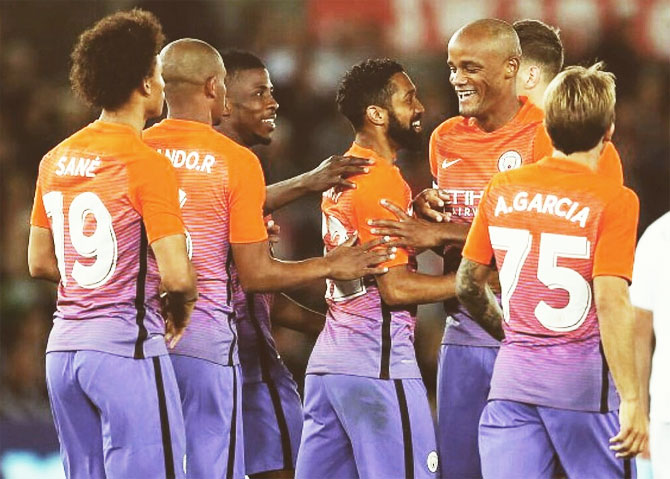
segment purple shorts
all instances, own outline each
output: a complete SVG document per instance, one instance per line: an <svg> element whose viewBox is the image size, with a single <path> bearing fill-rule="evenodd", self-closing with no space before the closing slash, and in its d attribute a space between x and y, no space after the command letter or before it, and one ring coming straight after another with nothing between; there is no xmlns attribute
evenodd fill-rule
<svg viewBox="0 0 670 479"><path fill-rule="evenodd" d="M300 442L303 422L301 400L289 371L284 368L283 373L269 376L265 382L244 383L242 393L242 406L244 434L245 473L250 475L268 471L294 469Z"/></svg>
<svg viewBox="0 0 670 479"><path fill-rule="evenodd" d="M184 478L184 459L185 447L184 426L174 372L167 355L143 359L136 359L95 351L49 352L46 356L46 377L52 411L61 446L61 455L66 475L69 479L126 478Z"/></svg>
<svg viewBox="0 0 670 479"><path fill-rule="evenodd" d="M630 479L636 476L634 461L616 458L614 452L609 449L609 438L617 434L619 427L618 413L614 411L603 413L557 409L504 400L493 400L488 403L482 415L479 428L479 443L484 477L494 479L515 479L523 477L542 479L552 479L559 460L568 478L621 478Z"/></svg>
<svg viewBox="0 0 670 479"><path fill-rule="evenodd" d="M304 427L296 468L296 479L333 478L383 478L387 479L436 478L438 467L434 426L423 381L419 379L401 379L391 380L335 374L308 374L305 383Z"/></svg>
<svg viewBox="0 0 670 479"><path fill-rule="evenodd" d="M244 478L244 453L243 430L240 411L241 399L240 366L224 366L202 359L172 354L170 358L173 364L181 397L186 433L186 471L188 479L207 479Z"/></svg>
<svg viewBox="0 0 670 479"><path fill-rule="evenodd" d="M445 479L477 479L482 477L478 444L478 427L481 414L487 402L493 368L498 351L498 347L489 347L450 345L441 345L438 366L437 401L438 431L437 436L441 465L441 477Z"/></svg>

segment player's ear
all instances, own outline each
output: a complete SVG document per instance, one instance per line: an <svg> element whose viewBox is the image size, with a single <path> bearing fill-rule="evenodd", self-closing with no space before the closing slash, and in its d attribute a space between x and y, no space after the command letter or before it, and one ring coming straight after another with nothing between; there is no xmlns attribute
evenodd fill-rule
<svg viewBox="0 0 670 479"><path fill-rule="evenodd" d="M227 95L224 101L224 106L222 112L222 117L227 117L231 116L232 112L231 104L230 100L228 96Z"/></svg>
<svg viewBox="0 0 670 479"><path fill-rule="evenodd" d="M140 86L140 92L143 96L147 97L151 95L152 87L151 77L145 77L142 82Z"/></svg>
<svg viewBox="0 0 670 479"><path fill-rule="evenodd" d="M505 78L511 78L515 77L519 70L520 62L520 58L517 56L512 56L507 60L505 68Z"/></svg>
<svg viewBox="0 0 670 479"><path fill-rule="evenodd" d="M608 129L603 138L603 141L606 142L611 141L615 130L615 126L614 122L613 122Z"/></svg>
<svg viewBox="0 0 670 479"><path fill-rule="evenodd" d="M371 105L366 108L365 114L369 122L376 126L383 126L386 122L388 114L386 109L380 107L375 105Z"/></svg>
<svg viewBox="0 0 670 479"><path fill-rule="evenodd" d="M528 89L532 89L536 87L540 83L541 75L541 70L538 66L534 65L530 65L527 70L526 76L524 79L524 86Z"/></svg>
<svg viewBox="0 0 670 479"><path fill-rule="evenodd" d="M205 95L208 99L212 99L216 98L217 94L216 88L218 80L216 76L213 76L206 79L204 86L204 91Z"/></svg>

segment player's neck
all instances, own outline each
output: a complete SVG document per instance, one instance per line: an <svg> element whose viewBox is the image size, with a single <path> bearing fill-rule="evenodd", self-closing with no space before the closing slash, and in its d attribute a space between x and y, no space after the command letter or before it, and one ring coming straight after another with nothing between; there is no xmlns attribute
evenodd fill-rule
<svg viewBox="0 0 670 479"><path fill-rule="evenodd" d="M125 125L130 126L140 137L147 120L142 111L132 108L121 107L120 109L112 111L103 109L99 118L100 121Z"/></svg>
<svg viewBox="0 0 670 479"><path fill-rule="evenodd" d="M208 125L212 125L212 117L211 112L208 108L204 108L196 102L186 102L182 103L168 103L168 109L167 118L170 119L183 120L203 123Z"/></svg>
<svg viewBox="0 0 670 479"><path fill-rule="evenodd" d="M230 122L222 118L222 121L217 125L213 128L227 137L240 145L250 148L251 146L246 143L243 139L242 136Z"/></svg>
<svg viewBox="0 0 670 479"><path fill-rule="evenodd" d="M481 117L476 119L478 125L483 131L490 132L497 130L507 124L518 112L521 109L522 105L515 93L513 94L501 99L496 105L496 109Z"/></svg>
<svg viewBox="0 0 670 479"><path fill-rule="evenodd" d="M599 159L602 153L604 146L603 141L600 141L592 150L576 152L567 155L560 151L556 150L554 151L553 156L559 158L564 158L574 162L582 164L594 171L597 171L598 167Z"/></svg>
<svg viewBox="0 0 670 479"><path fill-rule="evenodd" d="M396 161L397 149L390 141L386 135L380 133L367 131L363 130L356 133L355 143L364 148L372 150L379 156L385 159L392 165Z"/></svg>

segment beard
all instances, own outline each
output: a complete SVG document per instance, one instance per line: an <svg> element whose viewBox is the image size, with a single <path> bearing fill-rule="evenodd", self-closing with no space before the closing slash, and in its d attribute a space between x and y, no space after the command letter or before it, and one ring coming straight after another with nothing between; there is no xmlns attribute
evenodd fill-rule
<svg viewBox="0 0 670 479"><path fill-rule="evenodd" d="M423 137L422 132L415 131L411 126L406 127L401 124L397 118L394 112L390 112L388 132L390 139L400 146L400 148L416 151L421 149ZM414 118L411 121L418 119Z"/></svg>

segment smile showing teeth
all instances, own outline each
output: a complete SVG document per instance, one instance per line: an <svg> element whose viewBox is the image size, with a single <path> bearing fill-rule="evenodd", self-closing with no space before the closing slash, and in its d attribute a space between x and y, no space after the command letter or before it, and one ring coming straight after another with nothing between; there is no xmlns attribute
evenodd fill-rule
<svg viewBox="0 0 670 479"><path fill-rule="evenodd" d="M416 120L412 122L411 125L412 128L420 130L422 128L421 121L422 120Z"/></svg>
<svg viewBox="0 0 670 479"><path fill-rule="evenodd" d="M461 101L466 99L475 94L476 92L473 90L469 90L467 91L461 91L457 92L458 97Z"/></svg>
<svg viewBox="0 0 670 479"><path fill-rule="evenodd" d="M269 119L264 119L261 121L265 124L274 128L275 126L275 118L267 118Z"/></svg>

